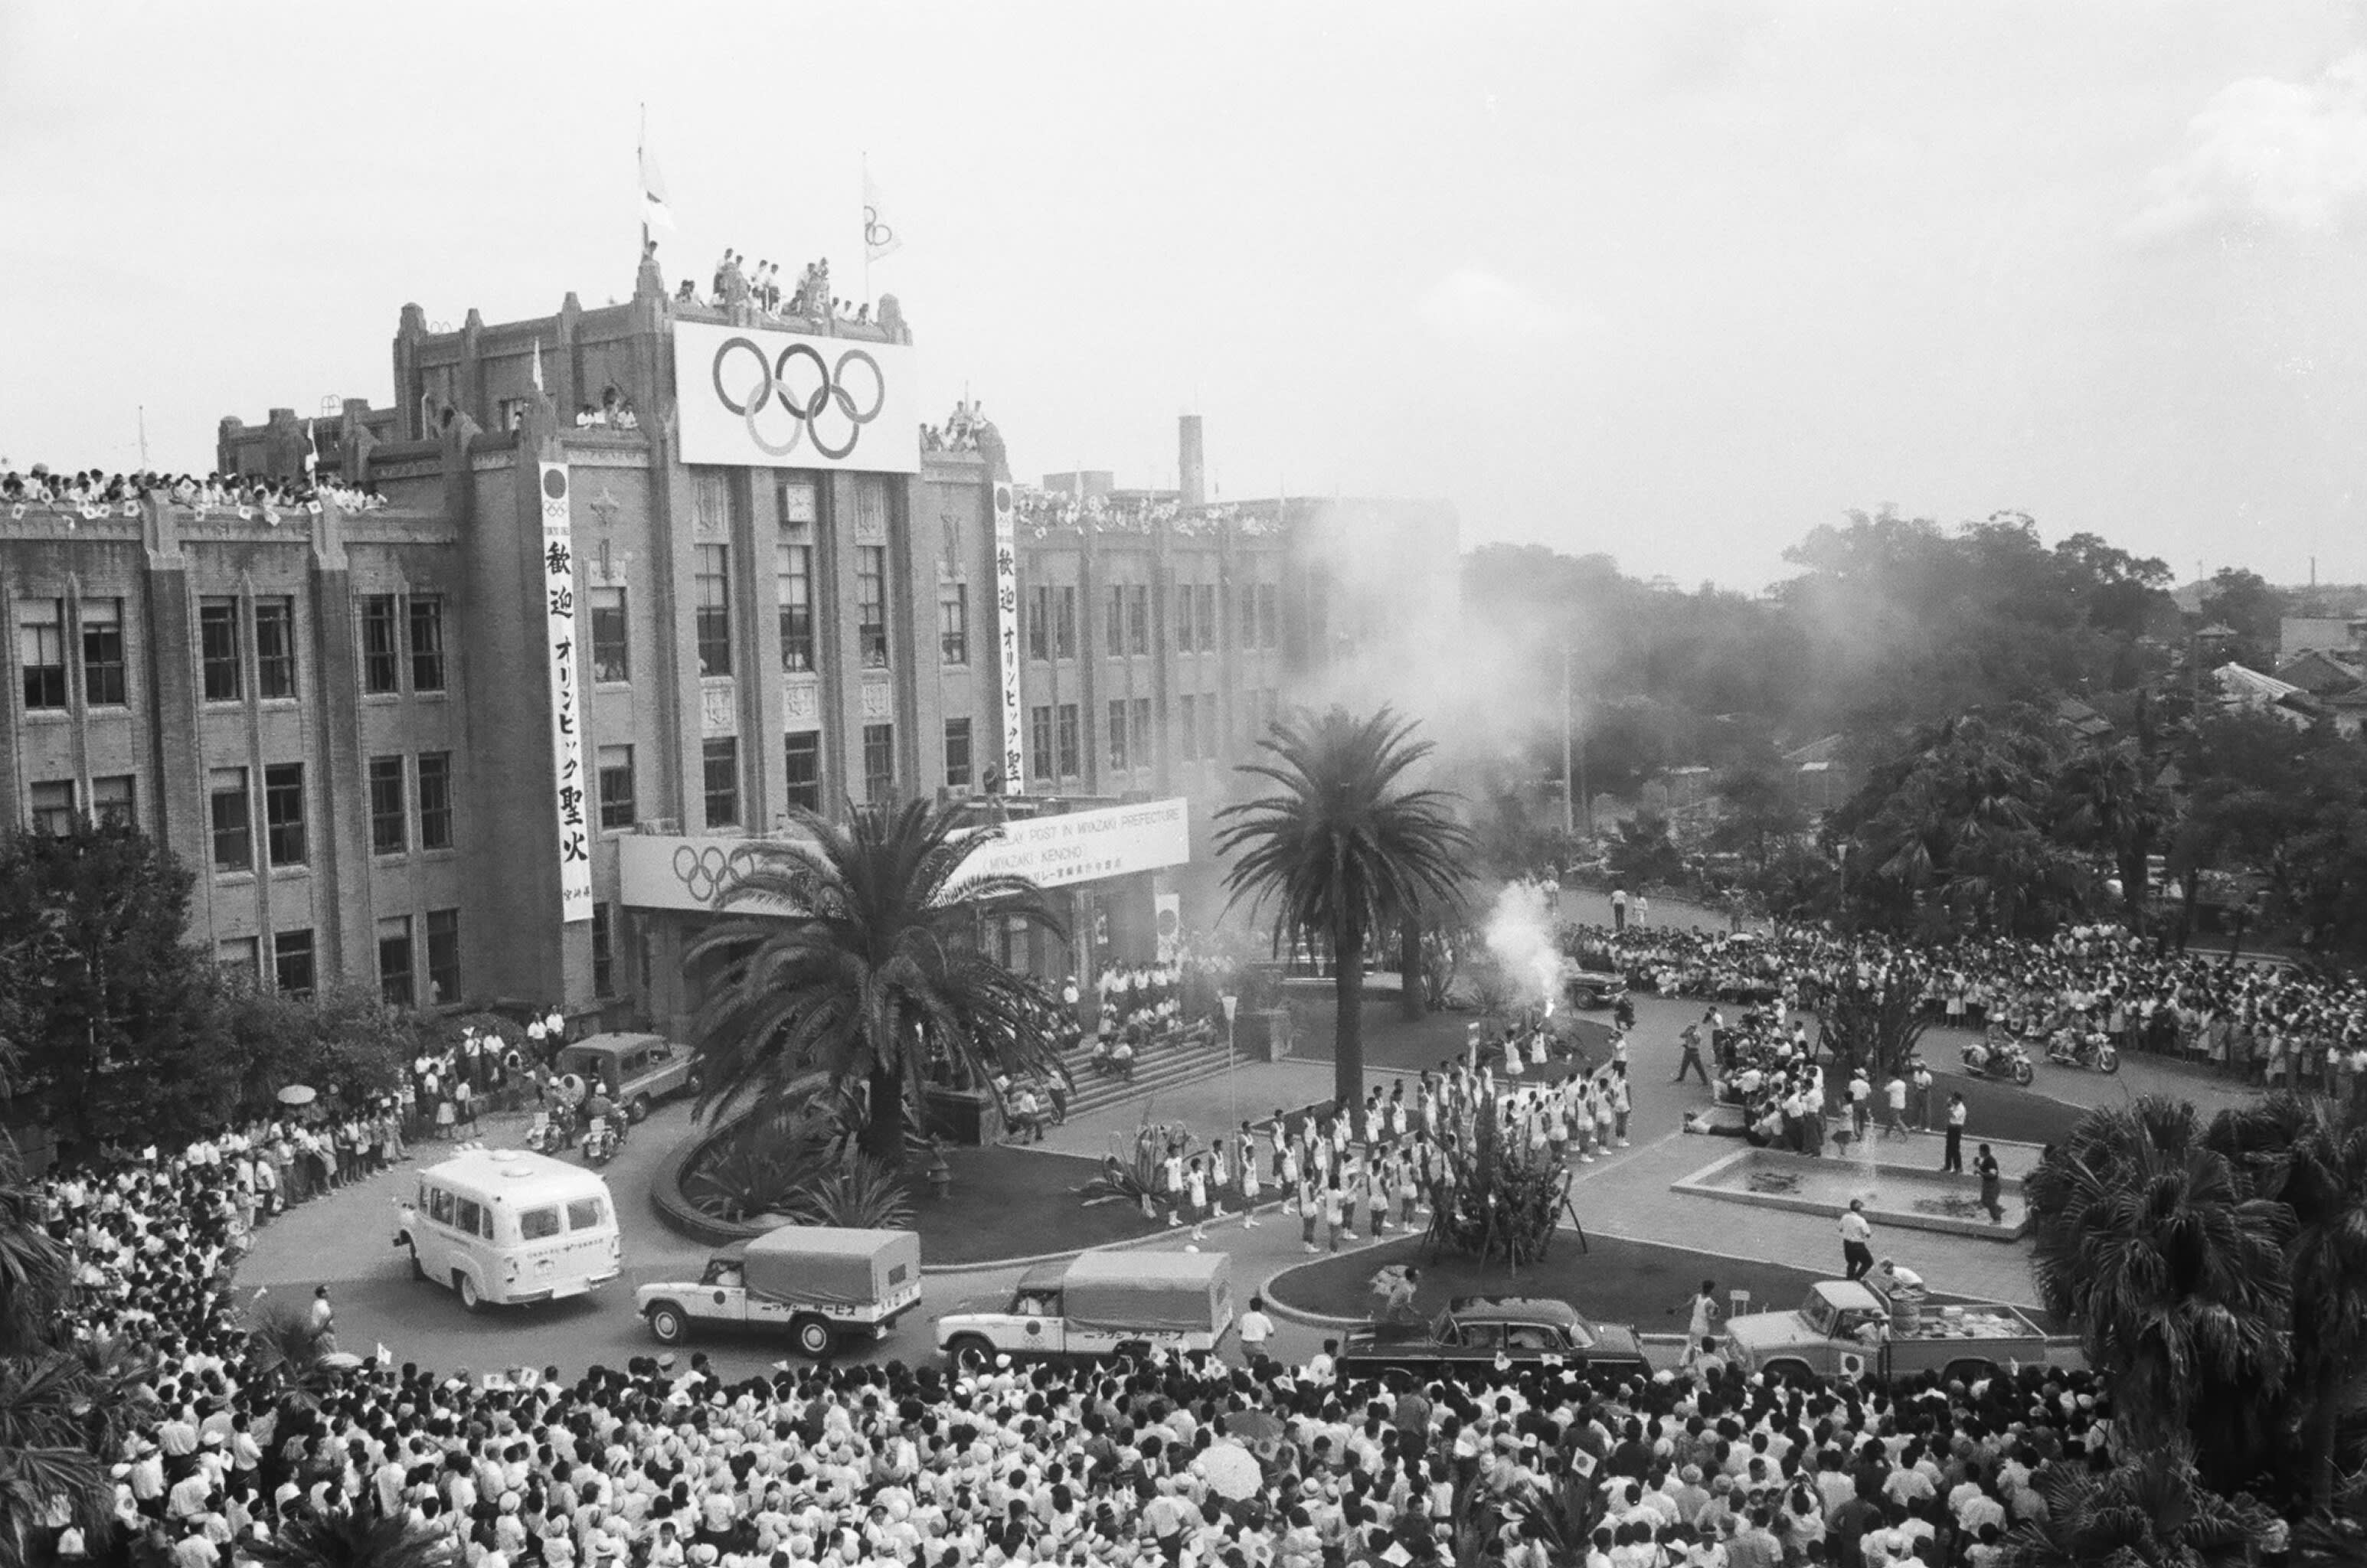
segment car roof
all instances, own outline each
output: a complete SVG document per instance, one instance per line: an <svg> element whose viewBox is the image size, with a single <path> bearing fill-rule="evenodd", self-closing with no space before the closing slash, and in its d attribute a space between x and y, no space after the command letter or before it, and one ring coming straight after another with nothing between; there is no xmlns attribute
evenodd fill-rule
<svg viewBox="0 0 2367 1568"><path fill-rule="evenodd" d="M665 1043L664 1037L652 1033L602 1033L571 1043L563 1048L563 1052L584 1052L606 1055L622 1055L627 1052Z"/></svg>
<svg viewBox="0 0 2367 1568"><path fill-rule="evenodd" d="M1553 1298L1537 1298L1504 1295L1475 1295L1455 1298L1450 1302L1449 1310L1458 1319L1481 1321L1510 1320L1582 1325L1584 1320L1568 1303Z"/></svg>
<svg viewBox="0 0 2367 1568"><path fill-rule="evenodd" d="M1885 1303L1872 1290L1861 1282L1845 1280L1818 1281L1814 1288L1829 1303L1840 1310L1884 1310Z"/></svg>

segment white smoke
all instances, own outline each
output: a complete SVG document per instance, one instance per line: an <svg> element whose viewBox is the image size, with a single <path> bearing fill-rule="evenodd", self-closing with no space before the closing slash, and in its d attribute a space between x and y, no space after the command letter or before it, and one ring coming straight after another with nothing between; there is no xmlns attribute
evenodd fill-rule
<svg viewBox="0 0 2367 1568"><path fill-rule="evenodd" d="M1507 884L1496 897L1484 929L1484 940L1507 978L1523 999L1541 1003L1550 1014L1559 996L1563 962L1548 908L1547 891L1540 883L1514 882Z"/></svg>

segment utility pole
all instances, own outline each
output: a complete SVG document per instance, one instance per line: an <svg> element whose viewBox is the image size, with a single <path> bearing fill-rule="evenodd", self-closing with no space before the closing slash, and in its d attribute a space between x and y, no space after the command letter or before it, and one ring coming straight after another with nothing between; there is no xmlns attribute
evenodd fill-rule
<svg viewBox="0 0 2367 1568"><path fill-rule="evenodd" d="M1566 840L1574 838L1576 830L1576 796L1579 787L1573 767L1573 739L1571 712L1572 692L1572 654L1566 640L1563 652L1562 725L1564 775L1564 831Z"/></svg>

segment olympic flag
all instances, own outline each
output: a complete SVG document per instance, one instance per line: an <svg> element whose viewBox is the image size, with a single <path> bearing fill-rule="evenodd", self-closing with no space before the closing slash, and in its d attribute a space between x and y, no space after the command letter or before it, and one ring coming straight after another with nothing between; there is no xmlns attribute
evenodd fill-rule
<svg viewBox="0 0 2367 1568"><path fill-rule="evenodd" d="M577 652L577 588L572 546L571 478L566 464L540 464L543 534L540 567L548 644L556 816L563 923L592 919L594 905L588 815L588 786L584 771Z"/></svg>
<svg viewBox="0 0 2367 1568"><path fill-rule="evenodd" d="M912 473L918 471L920 412L914 350L908 345L863 339L678 321L674 325L675 378L684 461L698 464Z"/></svg>

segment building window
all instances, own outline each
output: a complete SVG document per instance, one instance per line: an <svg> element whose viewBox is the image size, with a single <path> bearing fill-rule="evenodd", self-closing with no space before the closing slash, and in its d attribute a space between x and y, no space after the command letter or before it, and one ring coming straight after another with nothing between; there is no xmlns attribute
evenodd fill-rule
<svg viewBox="0 0 2367 1568"><path fill-rule="evenodd" d="M1280 647L1278 585L1272 583L1258 583L1255 588L1259 646L1268 650Z"/></svg>
<svg viewBox="0 0 2367 1568"><path fill-rule="evenodd" d="M1055 658L1061 660L1070 660L1076 658L1078 631L1078 591L1073 585L1062 585L1057 589L1054 634L1055 639Z"/></svg>
<svg viewBox="0 0 2367 1568"><path fill-rule="evenodd" d="M1196 697L1186 694L1179 698L1174 751L1179 760L1189 761L1197 760L1196 735Z"/></svg>
<svg viewBox="0 0 2367 1568"><path fill-rule="evenodd" d="M1150 733L1151 726L1151 701L1148 698L1134 698L1129 711L1128 734L1130 750L1136 768L1150 767L1154 761Z"/></svg>
<svg viewBox="0 0 2367 1568"><path fill-rule="evenodd" d="M126 653L122 618L122 602L119 598L83 599L79 608L86 703L93 706L119 706L127 703Z"/></svg>
<svg viewBox="0 0 2367 1568"><path fill-rule="evenodd" d="M637 821L633 750L629 745L600 746L596 758L600 826L605 829L632 828Z"/></svg>
<svg viewBox="0 0 2367 1568"><path fill-rule="evenodd" d="M242 696L238 604L235 598L211 597L201 600L199 616L202 684L205 700L211 702L234 702Z"/></svg>
<svg viewBox="0 0 2367 1568"><path fill-rule="evenodd" d="M460 988L459 909L429 910L426 917L426 956L431 1004L447 1005L458 999Z"/></svg>
<svg viewBox="0 0 2367 1568"><path fill-rule="evenodd" d="M243 987L255 986L259 980L260 943L255 936L224 938L218 942L216 959L218 971L235 986Z"/></svg>
<svg viewBox="0 0 2367 1568"><path fill-rule="evenodd" d="M245 872L253 866L252 818L247 770L241 766L211 769L209 780L213 863L217 872Z"/></svg>
<svg viewBox="0 0 2367 1568"><path fill-rule="evenodd" d="M1080 710L1077 704L1063 704L1059 706L1057 717L1058 734L1059 775L1063 778L1072 778L1082 773L1082 744Z"/></svg>
<svg viewBox="0 0 2367 1568"><path fill-rule="evenodd" d="M707 827L711 828L736 826L740 819L740 784L736 738L725 737L707 739L703 746L704 795Z"/></svg>
<svg viewBox="0 0 2367 1568"><path fill-rule="evenodd" d="M596 683L625 683L630 680L629 640L627 590L620 586L594 586L590 592L590 619L593 672Z"/></svg>
<svg viewBox="0 0 2367 1568"><path fill-rule="evenodd" d="M1217 699L1214 693L1201 694L1196 739L1196 755L1205 760L1217 760L1219 754L1217 740L1217 726L1218 716Z"/></svg>
<svg viewBox="0 0 2367 1568"><path fill-rule="evenodd" d="M92 815L98 824L134 827L137 823L135 779L131 774L95 777L92 782Z"/></svg>
<svg viewBox="0 0 2367 1568"><path fill-rule="evenodd" d="M23 671L25 704L28 710L64 709L68 703L62 600L33 600L19 605L17 612L19 658Z"/></svg>
<svg viewBox="0 0 2367 1568"><path fill-rule="evenodd" d="M894 790L893 726L889 724L866 725L863 729L863 753L866 801L872 805L885 805Z"/></svg>
<svg viewBox="0 0 2367 1568"><path fill-rule="evenodd" d="M971 788L973 781L972 738L971 720L966 716L945 720L946 786L951 790L966 793Z"/></svg>
<svg viewBox="0 0 2367 1568"><path fill-rule="evenodd" d="M411 1008L415 1002L413 926L410 915L381 917L378 922L378 966L382 999L391 1006Z"/></svg>
<svg viewBox="0 0 2367 1568"><path fill-rule="evenodd" d="M313 933L310 929L276 932L273 942L276 986L280 992L298 998L309 998L313 994L316 984Z"/></svg>
<svg viewBox="0 0 2367 1568"><path fill-rule="evenodd" d="M697 657L702 676L720 676L731 674L730 615L729 602L729 547L718 545L697 546L695 574L695 616Z"/></svg>
<svg viewBox="0 0 2367 1568"><path fill-rule="evenodd" d="M591 935L592 964L595 996L603 998L614 996L614 922L611 904L597 901L593 908Z"/></svg>
<svg viewBox="0 0 2367 1568"><path fill-rule="evenodd" d="M422 752L416 760L419 827L418 844L422 851L447 850L453 848L454 835L450 756L449 752Z"/></svg>
<svg viewBox="0 0 2367 1568"><path fill-rule="evenodd" d="M396 597L391 593L365 596L361 607L362 685L365 694L390 694L400 691L400 658L398 646Z"/></svg>
<svg viewBox="0 0 2367 1568"><path fill-rule="evenodd" d="M1180 582L1176 587L1175 649L1180 652L1192 652L1195 646L1194 617L1195 598L1193 585Z"/></svg>
<svg viewBox="0 0 2367 1568"><path fill-rule="evenodd" d="M267 765L264 776L266 846L271 867L305 865L308 856L304 792L304 763L292 762Z"/></svg>
<svg viewBox="0 0 2367 1568"><path fill-rule="evenodd" d="M76 813L74 783L69 780L36 783L31 785L29 795L29 818L32 829L37 834L62 838L70 836L74 830Z"/></svg>
<svg viewBox="0 0 2367 1568"><path fill-rule="evenodd" d="M409 628L413 690L417 693L440 692L446 690L445 627L442 599L438 596L413 596L409 603Z"/></svg>
<svg viewBox="0 0 2367 1568"><path fill-rule="evenodd" d="M815 668L812 570L813 547L802 544L783 544L776 547L776 581L782 671L788 673L811 672Z"/></svg>
<svg viewBox="0 0 2367 1568"><path fill-rule="evenodd" d="M1036 778L1046 779L1051 778L1054 752L1053 710L1048 704L1032 706L1030 716L1031 723L1030 772Z"/></svg>
<svg viewBox="0 0 2367 1568"><path fill-rule="evenodd" d="M1050 657L1051 594L1049 587L1038 586L1031 589L1027 626L1030 657L1036 660L1048 660Z"/></svg>
<svg viewBox="0 0 2367 1568"><path fill-rule="evenodd" d="M968 664L967 586L964 582L941 585L939 596L941 662L948 666L960 666Z"/></svg>
<svg viewBox="0 0 2367 1568"><path fill-rule="evenodd" d="M817 813L822 810L821 735L818 731L791 732L785 737L785 776L788 804Z"/></svg>
<svg viewBox="0 0 2367 1568"><path fill-rule="evenodd" d="M259 598L255 604L255 632L259 697L266 700L296 697L296 662L292 599L286 597Z"/></svg>
<svg viewBox="0 0 2367 1568"><path fill-rule="evenodd" d="M889 660L886 601L887 549L881 546L861 546L856 548L858 618L858 638L862 660L865 668L884 668Z"/></svg>
<svg viewBox="0 0 2367 1568"><path fill-rule="evenodd" d="M1131 655L1143 655L1149 653L1150 641L1150 591L1148 585L1134 585L1128 589L1128 603L1127 650Z"/></svg>
<svg viewBox="0 0 2367 1568"><path fill-rule="evenodd" d="M1113 699L1109 702L1106 728L1109 767L1113 772L1124 773L1129 769L1127 727L1127 702L1124 699Z"/></svg>
<svg viewBox="0 0 2367 1568"><path fill-rule="evenodd" d="M405 795L405 762L402 755L372 757L368 764L373 854L396 856L407 851L409 831Z"/></svg>
<svg viewBox="0 0 2367 1568"><path fill-rule="evenodd" d="M1217 624L1216 586L1212 583L1202 583L1195 588L1197 647L1201 651L1213 651L1217 646Z"/></svg>
<svg viewBox="0 0 2367 1568"><path fill-rule="evenodd" d="M1124 652L1125 611L1127 590L1124 585L1113 584L1107 590L1104 646L1104 652L1113 657Z"/></svg>

